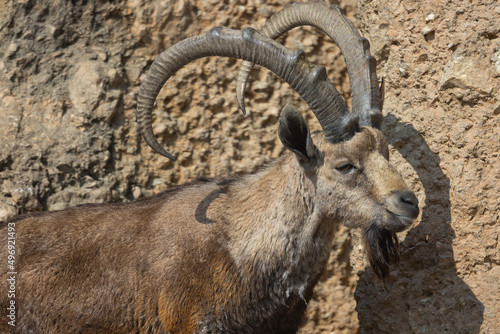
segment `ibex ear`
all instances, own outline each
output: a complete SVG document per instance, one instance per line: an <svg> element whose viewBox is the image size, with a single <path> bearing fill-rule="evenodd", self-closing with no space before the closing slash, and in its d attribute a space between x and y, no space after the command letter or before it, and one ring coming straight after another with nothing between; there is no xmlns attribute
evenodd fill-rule
<svg viewBox="0 0 500 334"><path fill-rule="evenodd" d="M282 111L279 122L279 138L285 147L296 154L300 161L304 163L312 163L315 159L315 151L309 128L305 120L297 109L292 104L287 104Z"/></svg>

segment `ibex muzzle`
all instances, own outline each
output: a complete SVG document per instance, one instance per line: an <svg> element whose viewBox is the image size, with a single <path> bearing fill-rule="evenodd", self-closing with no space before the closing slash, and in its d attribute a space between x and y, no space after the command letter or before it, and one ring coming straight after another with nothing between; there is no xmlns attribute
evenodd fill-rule
<svg viewBox="0 0 500 334"><path fill-rule="evenodd" d="M271 18L263 30L266 35L273 28L272 38L298 25L311 24L324 31L337 43L344 54L352 85L353 113L349 112L342 98L326 76L325 68L308 62L302 51L291 51L252 29L238 31L217 27L205 34L182 41L168 49L158 57L141 86L137 112L139 125L146 141L157 152L174 159L155 139L151 124L151 111L157 95L168 78L190 61L207 56L222 56L240 58L269 68L292 86L313 110L324 131L312 135L305 120L293 106L287 105L280 115L279 137L288 152L251 175L232 179L202 179L132 203L80 206L56 212L21 216L3 225L0 236L1 254L7 254L7 226L14 225L16 230L17 263L16 328L19 332L53 333L293 333L297 331L309 300L327 262L336 224L362 229L368 257L376 276L382 280L389 274L389 263L398 259L398 240L395 233L409 227L418 214L418 201L389 162L388 146L380 130L382 99L375 71L375 60L370 56L368 43L343 15L338 7L316 1L288 6ZM0 296L0 332L11 330L6 312L9 301L3 292ZM2 266L2 280L6 281L6 267Z"/></svg>

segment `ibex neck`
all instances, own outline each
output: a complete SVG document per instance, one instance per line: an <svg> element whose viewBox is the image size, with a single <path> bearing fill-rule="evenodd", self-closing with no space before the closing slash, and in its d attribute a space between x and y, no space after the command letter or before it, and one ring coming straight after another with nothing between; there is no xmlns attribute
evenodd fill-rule
<svg viewBox="0 0 500 334"><path fill-rule="evenodd" d="M332 224L325 221L315 205L316 188L315 177L306 175L293 155L286 155L256 174L247 177L230 190L229 196L231 224L229 233L232 247L231 254L238 268L244 274L266 277L279 276L274 288L281 289L287 298L295 294L304 299L303 292L322 272L329 254L333 230Z"/></svg>

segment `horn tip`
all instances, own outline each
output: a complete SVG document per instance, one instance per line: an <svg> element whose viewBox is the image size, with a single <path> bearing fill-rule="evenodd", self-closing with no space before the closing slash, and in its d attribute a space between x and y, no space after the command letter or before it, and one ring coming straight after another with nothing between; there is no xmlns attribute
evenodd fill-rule
<svg viewBox="0 0 500 334"><path fill-rule="evenodd" d="M163 156L173 161L177 161L177 158L172 155L166 151L162 152L156 152Z"/></svg>
<svg viewBox="0 0 500 334"><path fill-rule="evenodd" d="M240 109L243 115L246 115L246 110L244 104L242 105L240 105Z"/></svg>

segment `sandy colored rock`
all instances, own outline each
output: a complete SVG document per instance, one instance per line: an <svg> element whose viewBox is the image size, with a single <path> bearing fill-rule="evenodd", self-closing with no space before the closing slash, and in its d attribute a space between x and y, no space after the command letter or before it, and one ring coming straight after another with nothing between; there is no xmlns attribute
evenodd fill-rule
<svg viewBox="0 0 500 334"><path fill-rule="evenodd" d="M179 160L174 163L154 154L139 136L135 122L136 99L141 81L154 58L168 46L219 25L237 29L249 26L260 28L268 17L292 1L230 0L226 1L176 0L159 1L123 0L111 2L45 1L0 2L0 195L0 221L27 212L60 209L77 204L128 201L153 194L196 177L248 173L280 154L284 149L277 137L277 120L282 107L291 101L303 112L314 131L320 129L315 118L294 91L264 68L252 71L245 99L249 113L244 117L237 108L234 83L240 61L219 58L201 59L181 69L165 86L158 98L153 118L156 136ZM301 333L500 333L500 254L498 240L500 217L500 143L499 139L500 111L500 27L498 2L483 0L464 3L440 0L364 1L340 1L340 5L369 40L378 63L379 77L384 77L386 87L384 132L391 147L391 160L420 200L422 213L418 223L401 236L401 263L393 268L385 286L376 281L367 264L356 233L339 226L328 266L311 302ZM342 55L329 39L310 27L296 28L280 40L291 48L303 48L312 62L326 65L330 79L347 100L351 93Z"/></svg>
<svg viewBox="0 0 500 334"><path fill-rule="evenodd" d="M0 203L0 221L5 221L9 218L14 216L16 213L16 209L12 206L8 205L5 203Z"/></svg>
<svg viewBox="0 0 500 334"><path fill-rule="evenodd" d="M492 74L489 68L482 66L472 57L466 57L454 54L446 66L442 77L439 84L439 89L444 90L456 87L463 89L472 89L484 94L490 94L493 87L490 79Z"/></svg>

